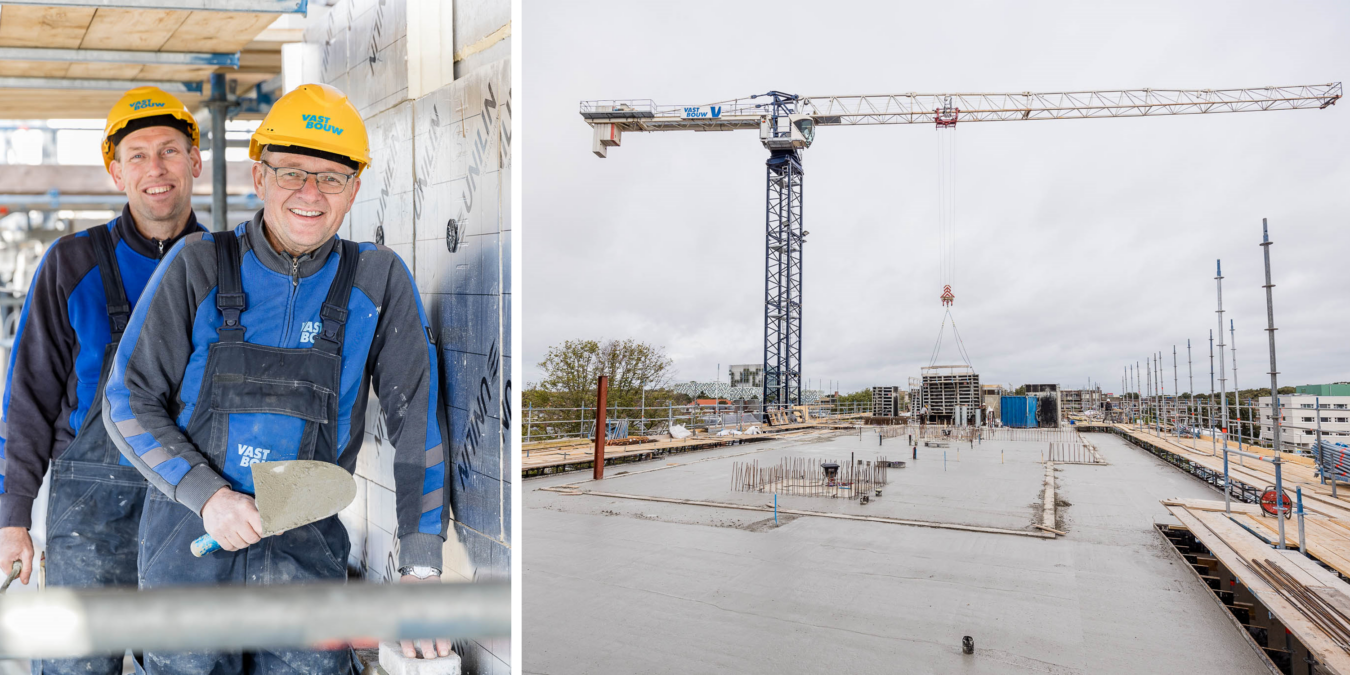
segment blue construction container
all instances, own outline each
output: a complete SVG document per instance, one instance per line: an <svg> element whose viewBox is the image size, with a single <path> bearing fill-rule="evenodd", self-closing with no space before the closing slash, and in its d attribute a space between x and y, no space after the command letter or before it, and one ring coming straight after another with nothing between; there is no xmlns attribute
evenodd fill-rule
<svg viewBox="0 0 1350 675"><path fill-rule="evenodd" d="M1038 426L1036 413L1037 397L1033 396L1002 396L1000 403L1002 426L1016 428L1034 428Z"/></svg>

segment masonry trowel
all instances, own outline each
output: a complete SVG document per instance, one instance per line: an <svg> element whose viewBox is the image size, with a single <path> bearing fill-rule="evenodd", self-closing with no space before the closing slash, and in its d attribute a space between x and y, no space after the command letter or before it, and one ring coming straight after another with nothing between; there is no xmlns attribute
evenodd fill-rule
<svg viewBox="0 0 1350 675"><path fill-rule="evenodd" d="M306 524L321 520L339 512L352 502L356 493L355 481L347 471L337 464L310 460L292 460L288 461L261 462L251 465L256 504L261 520L263 537L273 536ZM191 543L192 552L197 558L221 549L219 543L208 533Z"/></svg>

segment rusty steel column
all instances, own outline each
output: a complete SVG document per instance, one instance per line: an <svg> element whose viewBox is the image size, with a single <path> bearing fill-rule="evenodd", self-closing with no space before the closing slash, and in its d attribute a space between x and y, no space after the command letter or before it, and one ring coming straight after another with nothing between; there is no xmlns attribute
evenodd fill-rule
<svg viewBox="0 0 1350 675"><path fill-rule="evenodd" d="M597 407L594 460L593 479L600 480L604 478L604 455L606 424L607 396L607 388L608 378L604 375L600 375L598 382Z"/></svg>

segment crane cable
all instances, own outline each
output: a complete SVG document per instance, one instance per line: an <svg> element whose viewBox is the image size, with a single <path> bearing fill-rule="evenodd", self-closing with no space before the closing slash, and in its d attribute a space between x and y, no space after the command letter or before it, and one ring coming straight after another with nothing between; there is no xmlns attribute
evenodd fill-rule
<svg viewBox="0 0 1350 675"><path fill-rule="evenodd" d="M951 310L947 310L944 317L942 326L940 328L937 340L929 362L930 367L937 365L937 361L943 341L947 321L950 320L954 337L954 342L965 365L973 367L967 351L956 327L954 318L951 314Z"/></svg>
<svg viewBox="0 0 1350 675"><path fill-rule="evenodd" d="M954 296L951 290L955 282L956 270L956 198L955 194L956 178L956 158L955 125L937 125L939 162L938 171L938 224L940 280L943 287L942 302L946 310L929 363L930 367L936 365L943 344L946 324L951 322L955 345L965 365L973 367L951 312Z"/></svg>
<svg viewBox="0 0 1350 675"><path fill-rule="evenodd" d="M938 169L938 225L940 280L943 292L942 298L944 306L951 306L953 298L951 292L955 283L956 271L956 158L955 125L937 127L939 164Z"/></svg>

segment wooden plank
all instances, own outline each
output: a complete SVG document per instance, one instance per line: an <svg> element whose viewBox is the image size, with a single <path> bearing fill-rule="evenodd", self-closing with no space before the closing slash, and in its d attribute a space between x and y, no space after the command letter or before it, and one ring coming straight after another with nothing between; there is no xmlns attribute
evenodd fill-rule
<svg viewBox="0 0 1350 675"><path fill-rule="evenodd" d="M159 48L165 51L239 52L278 19L276 15L239 12L198 12L190 12Z"/></svg>
<svg viewBox="0 0 1350 675"><path fill-rule="evenodd" d="M90 23L97 11L93 8L76 8L6 5L0 13L0 46L19 47L78 48Z"/></svg>
<svg viewBox="0 0 1350 675"><path fill-rule="evenodd" d="M71 63L55 62L5 61L0 59L0 76L37 77L65 77Z"/></svg>
<svg viewBox="0 0 1350 675"><path fill-rule="evenodd" d="M99 9L90 23L79 48L86 49L161 50L170 37L188 17L190 12L163 10ZM178 49L173 51L210 51L201 49Z"/></svg>
<svg viewBox="0 0 1350 675"><path fill-rule="evenodd" d="M1317 626L1307 619L1249 567L1247 560L1281 559L1279 553L1265 545L1220 514L1205 512L1192 512L1181 506L1168 506L1169 511L1203 543L1220 562L1246 586L1279 621L1316 655L1325 671L1343 675L1350 674L1350 656ZM1295 565L1281 564L1282 568L1297 576L1302 573L1304 583L1321 584Z"/></svg>

